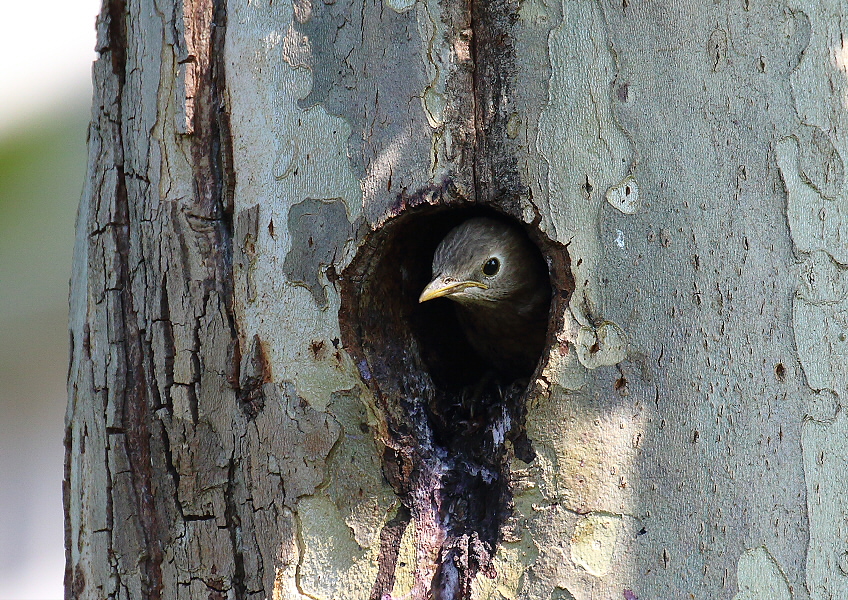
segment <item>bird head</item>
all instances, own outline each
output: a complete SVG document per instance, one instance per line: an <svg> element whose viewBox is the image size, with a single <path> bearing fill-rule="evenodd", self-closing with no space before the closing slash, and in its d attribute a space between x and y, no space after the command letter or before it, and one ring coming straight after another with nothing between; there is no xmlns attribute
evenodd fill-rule
<svg viewBox="0 0 848 600"><path fill-rule="evenodd" d="M506 223L490 218L473 218L461 224L449 232L439 245L434 254L432 269L433 278L420 295L419 302L445 297L463 304L491 304L508 298L526 287L536 283L535 273L530 265L535 264L530 243L519 229Z"/></svg>

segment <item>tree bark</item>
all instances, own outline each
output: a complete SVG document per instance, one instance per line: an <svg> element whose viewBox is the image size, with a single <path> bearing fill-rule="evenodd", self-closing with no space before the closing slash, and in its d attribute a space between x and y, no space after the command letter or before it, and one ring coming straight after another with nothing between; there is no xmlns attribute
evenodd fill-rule
<svg viewBox="0 0 848 600"><path fill-rule="evenodd" d="M440 2L436 0L297 0L293 2L105 0L98 24L88 176L79 211L70 307L71 348L65 477L66 598L485 599L696 598L821 600L848 597L848 451L845 414L848 295L844 169L848 127L844 7L832 1L779 3L736 0L694 3L611 0ZM439 361L413 297L439 235L460 219L489 210L521 222L548 260L554 293L547 347L528 387L509 391L473 435L438 427L439 411L464 397L441 387L429 366ZM465 489L483 476L492 487Z"/></svg>

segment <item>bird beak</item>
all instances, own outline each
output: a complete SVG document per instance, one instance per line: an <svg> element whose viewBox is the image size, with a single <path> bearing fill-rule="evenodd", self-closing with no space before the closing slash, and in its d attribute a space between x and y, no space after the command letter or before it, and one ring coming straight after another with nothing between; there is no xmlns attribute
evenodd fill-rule
<svg viewBox="0 0 848 600"><path fill-rule="evenodd" d="M482 283L474 281L447 281L440 276L434 280L424 289L419 298L419 303L459 292L471 287L477 287L488 290L488 286Z"/></svg>

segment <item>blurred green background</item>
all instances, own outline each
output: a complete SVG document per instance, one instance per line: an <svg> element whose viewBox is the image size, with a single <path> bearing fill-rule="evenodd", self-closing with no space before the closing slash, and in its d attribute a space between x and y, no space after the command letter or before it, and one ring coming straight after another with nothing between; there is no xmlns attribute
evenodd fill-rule
<svg viewBox="0 0 848 600"><path fill-rule="evenodd" d="M0 20L0 600L49 600L63 598L64 536L61 484L63 473L63 439L68 353L67 310L75 218L86 171L87 156L86 141L91 93L89 83L95 35L94 29L97 0L49 0L27 3L3 2L3 16ZM38 44L31 43L32 27L23 27L22 22L39 25Z"/></svg>
<svg viewBox="0 0 848 600"><path fill-rule="evenodd" d="M63 420L66 398L65 382L68 361L67 300L74 232L73 226L86 166L86 137L88 109L78 98L74 106L35 119L0 138L0 509L0 599L59 598L55 591L57 575L60 588L64 561L61 486L63 470Z"/></svg>

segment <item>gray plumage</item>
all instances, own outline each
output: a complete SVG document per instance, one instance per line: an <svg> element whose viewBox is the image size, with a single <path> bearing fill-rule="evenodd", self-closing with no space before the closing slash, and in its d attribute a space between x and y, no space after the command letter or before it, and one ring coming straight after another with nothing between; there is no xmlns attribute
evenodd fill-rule
<svg viewBox="0 0 848 600"><path fill-rule="evenodd" d="M518 228L492 218L472 218L450 231L435 250L433 261L433 279L419 297L420 302L443 296L456 302L458 317L468 340L477 353L508 377L530 376L544 347L551 290L546 267L538 251Z"/></svg>

